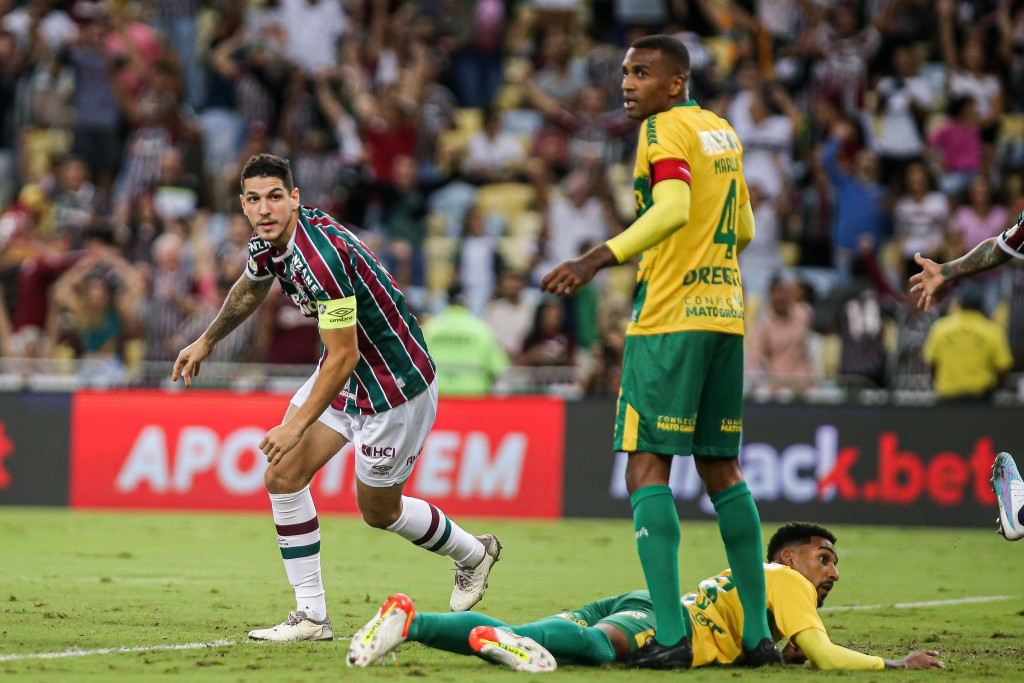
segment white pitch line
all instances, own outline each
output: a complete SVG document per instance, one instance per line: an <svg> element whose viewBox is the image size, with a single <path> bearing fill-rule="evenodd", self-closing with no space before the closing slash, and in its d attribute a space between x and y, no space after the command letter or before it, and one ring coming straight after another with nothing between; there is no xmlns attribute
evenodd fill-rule
<svg viewBox="0 0 1024 683"><path fill-rule="evenodd" d="M954 599L906 603L840 606L818 608L820 612L828 612L854 610L872 610L888 608L905 609L963 604L992 602L1012 599L1017 596L1005 595L999 596L979 596Z"/></svg>
<svg viewBox="0 0 1024 683"><path fill-rule="evenodd" d="M190 650L239 645L238 641L224 639L205 643L170 644L150 646L107 648L88 650L73 649L57 652L0 655L0 662L34 659L52 659L98 655L161 651ZM980 596L943 600L908 603L822 607L817 611L826 612L861 610L872 610L889 608L902 609L1000 601L1012 599L1018 596L1002 595L998 596ZM336 640L347 640L347 638L340 638Z"/></svg>
<svg viewBox="0 0 1024 683"><path fill-rule="evenodd" d="M96 655L159 651L188 650L238 645L236 641L223 639L206 643L167 644L163 645L132 647L105 648L89 650L72 649L56 652L0 655L0 662L13 661L27 659L52 659L74 657L82 657Z"/></svg>

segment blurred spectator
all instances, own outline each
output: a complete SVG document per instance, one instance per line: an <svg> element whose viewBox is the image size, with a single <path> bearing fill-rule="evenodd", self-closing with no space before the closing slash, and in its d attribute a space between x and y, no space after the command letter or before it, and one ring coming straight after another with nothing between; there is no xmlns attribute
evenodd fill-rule
<svg viewBox="0 0 1024 683"><path fill-rule="evenodd" d="M887 351L885 344L885 316L891 313L893 302L878 291L871 275L872 268L877 271L877 265L869 245L863 245L860 253L853 262L850 281L836 283L815 308L813 327L819 334L837 334L841 346L838 372L841 379L866 380L873 387L884 387L886 383Z"/></svg>
<svg viewBox="0 0 1024 683"><path fill-rule="evenodd" d="M345 3L328 0L279 0L276 4L276 19L283 30L285 37L286 56L294 64L308 73L312 73L322 68L334 65L336 61L338 41L348 29L350 23L344 9ZM310 39L310 31L315 28L315 39Z"/></svg>
<svg viewBox="0 0 1024 683"><path fill-rule="evenodd" d="M144 287L136 270L110 249L88 253L56 281L52 293L53 304L49 313L48 329L50 346L58 357L71 357L95 362L82 367L85 372L114 381L123 381L124 374L126 342L139 336L140 328L136 307L143 297Z"/></svg>
<svg viewBox="0 0 1024 683"><path fill-rule="evenodd" d="M238 268L239 262L237 258L222 258L216 261L212 276L215 281L215 293L212 300L205 301L182 323L169 343L170 348L182 349L208 328L222 306L227 295L238 278ZM239 325L234 332L219 342L207 361L218 363L241 363L263 361L258 355L258 344L260 337L255 333L262 327L261 317L267 313L261 309L255 314L250 316Z"/></svg>
<svg viewBox="0 0 1024 683"><path fill-rule="evenodd" d="M537 292L533 290L526 290L526 275L522 272L510 269L504 272L500 277L495 297L486 303L483 318L494 332L496 338L514 362L518 363L518 356L522 351L524 342L531 330L537 306Z"/></svg>
<svg viewBox="0 0 1024 683"><path fill-rule="evenodd" d="M6 31L0 30L0 207L6 207L16 194L18 189L15 172L17 139L14 118L14 105L18 83L26 63L26 53L18 50L16 41L13 35Z"/></svg>
<svg viewBox="0 0 1024 683"><path fill-rule="evenodd" d="M888 231L889 218L886 206L886 188L880 184L877 155L866 149L856 150L851 169L847 170L840 164L838 157L840 145L849 144L855 133L852 126L848 121L841 120L834 125L832 136L826 141L822 153L822 163L833 187L836 206L833 234L834 264L845 277L849 272L849 265L863 236L868 236L877 248Z"/></svg>
<svg viewBox="0 0 1024 683"><path fill-rule="evenodd" d="M53 161L68 153L72 142L71 129L76 117L75 100L75 73L53 53L44 53L27 72L15 94L17 100L23 103L15 110L19 115L15 123L18 128L18 147L20 172L24 181L34 183L45 183Z"/></svg>
<svg viewBox="0 0 1024 683"><path fill-rule="evenodd" d="M974 100L965 96L949 99L947 109L949 118L931 132L928 138L932 163L941 170L940 189L950 196L958 196L966 189L972 179L982 171L982 140L977 118L977 106Z"/></svg>
<svg viewBox="0 0 1024 683"><path fill-rule="evenodd" d="M152 244L166 229L165 223L156 211L153 192L145 192L131 205L124 204L118 208L113 217L114 229L117 240L130 260L135 263L149 263L152 257Z"/></svg>
<svg viewBox="0 0 1024 683"><path fill-rule="evenodd" d="M935 392L942 400L987 400L1000 384L1004 375L1014 364L1006 334L1002 327L985 317L982 311L982 294L970 283L960 287L956 297L959 307L934 323L927 337L923 351L924 358L932 364Z"/></svg>
<svg viewBox="0 0 1024 683"><path fill-rule="evenodd" d="M880 45L881 37L874 25L863 26L854 5L846 3L833 3L828 11L828 21L822 21L813 30L814 55L818 58L814 65L814 88L817 96L832 100L847 116L856 117L863 107L868 84L868 65Z"/></svg>
<svg viewBox="0 0 1024 683"><path fill-rule="evenodd" d="M889 185L903 181L905 168L911 162L922 158L924 147L924 129L931 110L933 93L926 80L919 75L916 48L910 45L903 45L895 48L893 55L893 75L882 77L875 90L879 129L874 140L874 150L880 158L882 181Z"/></svg>
<svg viewBox="0 0 1024 683"><path fill-rule="evenodd" d="M554 297L544 297L537 306L530 332L524 341L518 364L530 366L570 366L575 363L576 349L575 341L566 330L567 324L565 310L561 301Z"/></svg>
<svg viewBox="0 0 1024 683"><path fill-rule="evenodd" d="M426 233L427 197L428 189L419 184L417 166L414 157L402 155L394 158L391 183L378 185L380 197L379 231L382 238L382 244L373 250L385 260L401 288L407 292L410 285L421 286L424 281L425 258L423 245Z"/></svg>
<svg viewBox="0 0 1024 683"><path fill-rule="evenodd" d="M106 17L109 28L104 35L105 50L113 62L115 82L115 92L131 101L137 98L152 84L151 80L154 69L161 60L164 53L158 36L153 28L138 20L137 14L141 6L122 3L111 3L105 6L107 11L98 16Z"/></svg>
<svg viewBox="0 0 1024 683"><path fill-rule="evenodd" d="M971 98L976 106L977 118L984 154L981 160L981 170L988 171L991 167L996 139L998 135L1004 107L1003 87L999 77L990 71L987 54L992 50L986 44L986 36L978 31L982 26L978 25L965 37L958 49L954 32L955 14L957 3L953 0L938 0L937 7L939 16L940 42L947 71L946 91L950 101L963 96Z"/></svg>
<svg viewBox="0 0 1024 683"><path fill-rule="evenodd" d="M237 110L238 100L236 89L243 72L240 53L244 50L246 34L242 28L244 0L231 0L224 8L212 30L208 44L203 51L204 108L197 113L198 123L202 131L204 146L204 172L211 181L219 182L224 168L239 153L244 133L244 122Z"/></svg>
<svg viewBox="0 0 1024 683"><path fill-rule="evenodd" d="M174 147L164 150L160 163L160 173L153 196L154 208L158 216L165 222L180 221L189 221L195 217L201 204L200 194L202 189L201 180L187 170L181 151Z"/></svg>
<svg viewBox="0 0 1024 683"><path fill-rule="evenodd" d="M569 35L560 31L551 31L544 37L540 53L540 66L534 73L531 79L544 94L560 103L565 104L574 100L588 84L585 62L573 55L573 44Z"/></svg>
<svg viewBox="0 0 1024 683"><path fill-rule="evenodd" d="M509 358L497 340L491 328L466 308L460 287L457 283L449 289L447 307L424 323L423 328L424 339L437 366L439 396L484 396L489 394L495 379L509 366Z"/></svg>
<svg viewBox="0 0 1024 683"><path fill-rule="evenodd" d="M822 162L821 154L816 153L811 156L809 170L801 185L794 190L793 200L787 207L789 215L786 235L796 242L800 249L799 266L825 267L832 267L832 234L835 221L835 198L832 186ZM747 250L757 245L758 240L757 236Z"/></svg>
<svg viewBox="0 0 1024 683"><path fill-rule="evenodd" d="M202 305L201 286L186 268L184 258L184 242L180 236L172 233L164 233L152 243L152 267L147 275L148 284L147 293L142 311L145 331L145 356L147 360L166 361L176 358L179 348L172 345L173 337L184 321Z"/></svg>
<svg viewBox="0 0 1024 683"><path fill-rule="evenodd" d="M28 0L2 17L2 28L15 36L21 49L38 51L42 49L52 52L57 50L75 34L75 25L70 16L59 7L60 3L55 0ZM38 47L33 44L37 39L42 43Z"/></svg>
<svg viewBox="0 0 1024 683"><path fill-rule="evenodd" d="M776 84L769 84L744 93L747 106L729 108L736 118L729 119L743 144L743 171L748 184L756 184L761 187L765 200L771 202L783 194L793 173L792 168L794 132L800 123L800 114L783 88Z"/></svg>
<svg viewBox="0 0 1024 683"><path fill-rule="evenodd" d="M993 201L992 188L988 180L979 175L971 181L967 191L967 201L959 207L953 215L952 226L959 235L964 246L975 245L1005 230L1008 223L1009 213L1006 207Z"/></svg>
<svg viewBox="0 0 1024 683"><path fill-rule="evenodd" d="M778 216L773 201L767 196L759 181L749 182L750 203L754 214L756 231L755 237L739 256L744 294L759 302L765 297L771 277L784 266L780 248L780 229Z"/></svg>
<svg viewBox="0 0 1024 683"><path fill-rule="evenodd" d="M755 386L763 386L772 390L781 389L803 390L810 387L813 383L814 363L810 353L810 341L812 310L809 305L799 300L798 283L790 276L778 275L769 283L768 296L769 306L761 313L750 337L747 366Z"/></svg>
<svg viewBox="0 0 1024 683"><path fill-rule="evenodd" d="M156 0L156 28L163 36L166 43L171 47L180 63L185 82L186 100L193 109L199 110L204 102L204 92L203 75L197 55L199 0Z"/></svg>
<svg viewBox="0 0 1024 683"><path fill-rule="evenodd" d="M491 106L502 81L502 50L505 32L505 7L501 0L455 0L444 4L445 17L452 33L455 44L453 52L453 67L455 78L455 93L461 106L477 108Z"/></svg>
<svg viewBox="0 0 1024 683"><path fill-rule="evenodd" d="M71 249L81 249L86 233L94 224L102 207L101 198L91 180L88 167L81 158L71 156L60 160L56 178L57 182L53 192L52 205L50 216L54 237L59 239Z"/></svg>
<svg viewBox="0 0 1024 683"><path fill-rule="evenodd" d="M970 247L998 234L1007 228L1010 215L1006 207L993 201L991 185L986 177L979 175L972 180L967 191L967 201L956 210L953 216L951 226L958 245L954 250L957 254L965 253ZM971 280L984 291L984 311L989 314L994 311L1000 297L1000 284L1005 276L1005 271L997 270L976 274Z"/></svg>
<svg viewBox="0 0 1024 683"><path fill-rule="evenodd" d="M558 170L576 168L583 164L598 162L605 164L618 161L626 144L631 144L636 134L636 124L627 118L623 109L619 106L608 112L605 107L605 93L599 87L585 87L571 105L566 105L544 93L533 80L527 80L526 85L530 103L545 116L547 124L534 138L533 156L539 156Z"/></svg>
<svg viewBox="0 0 1024 683"><path fill-rule="evenodd" d="M455 257L456 279L460 287L461 305L466 307L476 316L482 315L487 301L492 297L497 283L504 269L504 263L499 250L497 238L486 231L484 216L477 207L472 207L464 215L463 232L457 248Z"/></svg>
<svg viewBox="0 0 1024 683"><path fill-rule="evenodd" d="M897 199L894 209L894 235L899 244L904 276L908 277L918 269L914 261L914 254L919 252L928 259L937 257L942 246L950 215L949 201L943 193L933 190L931 186L931 178L925 165L919 161L907 166L904 185L905 193Z"/></svg>
<svg viewBox="0 0 1024 683"><path fill-rule="evenodd" d="M391 182L395 158L399 156L408 156L415 157L417 144L418 113L415 102L402 95L394 85L379 91L374 108L367 103L360 113L363 118L360 130L374 180L383 183Z"/></svg>
<svg viewBox="0 0 1024 683"><path fill-rule="evenodd" d="M152 85L144 90L135 98L123 90L119 90L119 100L132 129L125 147L125 155L116 183L114 198L115 206L132 203L144 192L152 189L159 181L165 154L174 144L175 137L181 137L184 132L179 110L181 93L177 76L170 64L163 62L154 69L151 78Z"/></svg>
<svg viewBox="0 0 1024 683"><path fill-rule="evenodd" d="M1005 1L998 2L997 14L1000 39L1000 55L1006 68L1007 102L1009 108L1016 112L1024 111L1024 5Z"/></svg>
<svg viewBox="0 0 1024 683"><path fill-rule="evenodd" d="M582 246L602 243L611 237L613 224L617 226L618 221L606 192L602 194L596 185L604 182L603 177L591 178L583 171L577 171L567 176L562 185L562 192L551 193L547 188L547 183L542 182L543 188L538 191L544 213L543 227L538 242L540 262L533 271L538 281L557 264L580 255Z"/></svg>
<svg viewBox="0 0 1024 683"><path fill-rule="evenodd" d="M514 180L523 173L526 160L526 151L522 144L514 134L503 130L503 114L499 109L491 107L484 110L483 129L473 134L468 143L463 164L463 168L468 178L476 182L502 182Z"/></svg>
<svg viewBox="0 0 1024 683"><path fill-rule="evenodd" d="M617 396L621 385L621 375L626 335L624 321L628 321L628 315L624 315L615 320L609 320L602 328L591 357L591 366L586 380L585 393L591 395Z"/></svg>

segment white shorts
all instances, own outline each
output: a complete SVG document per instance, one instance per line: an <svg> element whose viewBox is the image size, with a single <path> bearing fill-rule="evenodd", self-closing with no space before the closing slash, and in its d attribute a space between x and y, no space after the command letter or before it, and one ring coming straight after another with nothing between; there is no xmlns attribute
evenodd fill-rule
<svg viewBox="0 0 1024 683"><path fill-rule="evenodd" d="M410 474L436 418L438 399L436 378L423 393L396 407L380 413L368 415L351 414L328 407L317 420L340 434L353 444L356 475L361 482L372 487L389 487L406 481ZM290 399L293 405L301 407L308 398L317 375L317 370Z"/></svg>

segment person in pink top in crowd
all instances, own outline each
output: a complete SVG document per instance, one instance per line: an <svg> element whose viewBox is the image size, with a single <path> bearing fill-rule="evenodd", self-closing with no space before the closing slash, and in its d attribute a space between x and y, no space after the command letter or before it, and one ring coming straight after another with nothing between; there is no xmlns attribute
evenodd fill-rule
<svg viewBox="0 0 1024 683"><path fill-rule="evenodd" d="M953 238L959 240L959 252L999 234L1005 229L1010 217L1009 208L994 201L992 188L987 178L982 174L973 179L967 189L966 202L957 209L953 216L951 223ZM984 309L989 315L996 308L1000 294L1000 286L1005 274L1002 271L980 273L976 279L982 291Z"/></svg>
<svg viewBox="0 0 1024 683"><path fill-rule="evenodd" d="M964 191L970 182L982 170L982 143L976 103L969 96L951 97L948 106L949 119L939 126L929 135L928 142L936 164L941 168L940 189L948 195L957 195Z"/></svg>
<svg viewBox="0 0 1024 683"><path fill-rule="evenodd" d="M992 188L987 179L982 176L977 176L972 180L967 189L966 202L957 209L953 217L952 225L965 247L977 244L1003 231L1008 221L1009 211L1005 206L994 202Z"/></svg>

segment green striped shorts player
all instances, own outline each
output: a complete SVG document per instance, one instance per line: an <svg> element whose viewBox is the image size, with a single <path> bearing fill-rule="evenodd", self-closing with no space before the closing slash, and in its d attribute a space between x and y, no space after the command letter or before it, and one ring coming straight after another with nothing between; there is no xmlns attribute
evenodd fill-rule
<svg viewBox="0 0 1024 683"><path fill-rule="evenodd" d="M632 335L627 337L616 420L614 446L616 451L635 452L650 452L663 455L691 455L717 457L738 457L742 427L743 359L743 336L715 332L687 331L658 335Z"/></svg>

